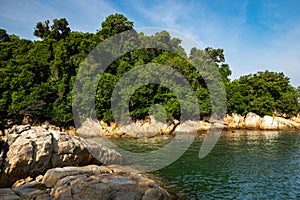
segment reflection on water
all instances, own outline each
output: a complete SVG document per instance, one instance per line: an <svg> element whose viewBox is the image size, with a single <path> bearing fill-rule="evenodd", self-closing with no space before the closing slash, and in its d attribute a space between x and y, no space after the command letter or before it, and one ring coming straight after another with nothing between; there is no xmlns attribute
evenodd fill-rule
<svg viewBox="0 0 300 200"><path fill-rule="evenodd" d="M161 180L170 188L182 192L191 199L217 199L215 198L227 199L300 199L300 132L262 131L233 131L223 132L216 145L212 151L203 159L198 159L198 154L204 135L197 137L187 152L175 162L167 167L155 172L149 175ZM113 141L121 147L137 152L141 152L159 148L168 143L171 138L158 138L150 140L148 139L138 140L136 139L118 140Z"/></svg>

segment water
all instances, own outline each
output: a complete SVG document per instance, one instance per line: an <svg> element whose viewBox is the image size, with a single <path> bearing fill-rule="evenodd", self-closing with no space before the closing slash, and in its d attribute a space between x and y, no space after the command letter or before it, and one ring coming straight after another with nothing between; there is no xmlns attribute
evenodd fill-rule
<svg viewBox="0 0 300 200"><path fill-rule="evenodd" d="M287 132L267 131L263 132L253 131L233 131L228 132L223 132L218 142L209 155L202 159L198 159L198 154L204 135L198 136L185 154L172 164L160 170L153 172L149 175L154 178L158 179L166 185L166 187L179 192L185 195L190 199L296 199L300 199L300 132ZM112 140L119 146L130 151L141 152L148 151L159 148L169 142L172 138L157 138L153 139L126 139Z"/></svg>

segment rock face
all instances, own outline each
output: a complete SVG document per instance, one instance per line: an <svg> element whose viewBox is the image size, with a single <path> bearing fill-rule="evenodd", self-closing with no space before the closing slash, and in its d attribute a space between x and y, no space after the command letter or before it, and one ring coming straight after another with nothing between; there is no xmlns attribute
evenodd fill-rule
<svg viewBox="0 0 300 200"><path fill-rule="evenodd" d="M105 136L109 138L132 138L149 137L153 137L159 135L168 135L173 133L173 132L179 124L179 121L175 120L171 123L168 124L155 120L151 115L148 120L139 120L128 125L124 125L118 126L114 123L110 126L101 121L99 122L89 119L86 120L83 124L76 132L81 137Z"/></svg>
<svg viewBox="0 0 300 200"><path fill-rule="evenodd" d="M96 199L107 200L126 200L130 199L143 200L168 199L181 199L183 198L164 189L152 180L141 175L122 171L116 168L92 165L82 167L72 167L56 168L48 170L41 181L33 181L12 189L4 188L6 189L0 189L0 199L2 194L5 193L11 197L11 199L41 199L46 200L55 199L59 200L72 199L78 199L92 200Z"/></svg>
<svg viewBox="0 0 300 200"><path fill-rule="evenodd" d="M250 129L258 129L260 128L261 118L260 116L254 113L250 112L246 115L246 116L244 120L245 128Z"/></svg>
<svg viewBox="0 0 300 200"><path fill-rule="evenodd" d="M278 121L276 121L275 117L268 116L264 116L261 121L260 128L260 129L265 130L277 130L279 127L279 125Z"/></svg>
<svg viewBox="0 0 300 200"><path fill-rule="evenodd" d="M264 130L279 130L296 129L300 130L300 117L292 117L291 119L287 119L280 117L271 116L267 116L261 117L255 113L249 112L245 117L234 113L230 115L228 113L223 120L215 120L211 119L204 121L186 121L180 122L176 120L168 124L158 121L151 117L147 120L139 120L135 122L128 125L119 126L115 123L109 125L101 121L99 123L88 118L81 128L77 130L78 135L85 137L95 137L104 136L108 138L139 138L144 137L148 138L153 137L159 135L172 135L177 133L182 132L186 133L195 131L200 132L205 131L216 128L221 129L241 129Z"/></svg>
<svg viewBox="0 0 300 200"><path fill-rule="evenodd" d="M224 121L226 125L229 129L237 129L244 128L244 117L238 114L234 113L232 115L228 115L228 114L225 116Z"/></svg>
<svg viewBox="0 0 300 200"><path fill-rule="evenodd" d="M13 131L7 135L7 142L2 146L6 146L1 154L0 164L2 161L0 177L0 187L9 187L16 181L30 176L30 177L34 178L39 175L45 173L48 169L56 167L73 166L81 166L91 164L100 164L104 161L111 164L113 163L120 164L122 161L121 155L113 150L89 142L81 138L69 134L51 130L47 130L41 127L30 127L32 128L20 129L22 131ZM89 149L97 150L98 154L91 153ZM97 158L92 155L99 155Z"/></svg>

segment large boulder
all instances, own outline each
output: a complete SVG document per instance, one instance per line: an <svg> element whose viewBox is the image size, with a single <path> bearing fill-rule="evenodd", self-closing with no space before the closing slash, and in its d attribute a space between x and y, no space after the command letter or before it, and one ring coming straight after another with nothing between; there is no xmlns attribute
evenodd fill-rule
<svg viewBox="0 0 300 200"><path fill-rule="evenodd" d="M179 124L176 128L174 132L174 134L179 133L196 133L199 129L199 125L197 121L193 121L189 120L190 121L185 121Z"/></svg>
<svg viewBox="0 0 300 200"><path fill-rule="evenodd" d="M244 122L245 128L250 129L258 129L260 128L261 118L260 116L254 113L250 112L246 115L246 116L244 120Z"/></svg>
<svg viewBox="0 0 300 200"><path fill-rule="evenodd" d="M30 176L30 177L34 178L39 175L45 173L48 169L56 167L73 166L79 166L91 164L101 164L105 162L107 164L114 164L112 163L120 164L122 161L121 155L115 151L94 143L85 140L79 137L73 136L73 135L52 130L50 131L41 127L32 127L26 130L20 129L21 133L14 131L10 134L7 135L7 147L4 153L2 161L0 177L0 187L9 187L16 181Z"/></svg>
<svg viewBox="0 0 300 200"><path fill-rule="evenodd" d="M158 183L142 175L123 171L117 168L106 167L102 166L91 165L83 167L72 167L56 168L48 170L44 176L41 182L35 181L26 184L12 189L0 189L0 195L5 192L15 199L41 199L46 200L55 199L59 200L72 199L79 199L92 200L96 199L107 200L119 200L138 199L143 200L166 199L182 199L179 195L170 192L161 187Z"/></svg>
<svg viewBox="0 0 300 200"><path fill-rule="evenodd" d="M277 120L276 122L276 118L271 116L264 116L261 121L260 125L260 129L265 130L277 130L279 126L279 124Z"/></svg>

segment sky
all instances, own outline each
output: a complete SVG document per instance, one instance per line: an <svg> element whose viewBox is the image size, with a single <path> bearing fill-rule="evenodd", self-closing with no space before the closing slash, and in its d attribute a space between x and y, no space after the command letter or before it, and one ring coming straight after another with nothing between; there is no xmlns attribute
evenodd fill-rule
<svg viewBox="0 0 300 200"><path fill-rule="evenodd" d="M280 72L291 78L292 85L296 87L300 85L300 1L296 0L192 0L167 0L163 1L153 0L125 0L121 1L115 0L108 1L100 0L53 0L49 1L43 0L0 0L0 28L5 29L10 34L15 34L25 39L38 40L33 35L33 31L37 22L57 18L66 18L70 25L71 30L86 32L95 32L101 28L101 23L110 14L119 13L125 15L129 20L134 22L134 28L157 27L174 30L194 40L202 47L224 48L226 62L232 71L231 80L235 79L241 76L266 70Z"/></svg>

